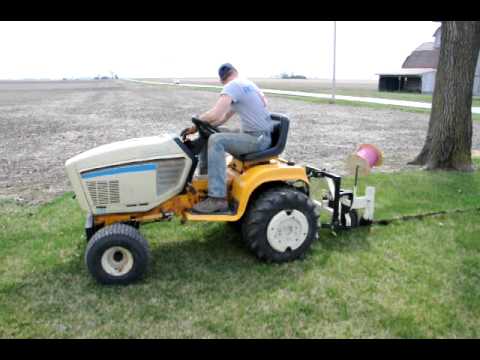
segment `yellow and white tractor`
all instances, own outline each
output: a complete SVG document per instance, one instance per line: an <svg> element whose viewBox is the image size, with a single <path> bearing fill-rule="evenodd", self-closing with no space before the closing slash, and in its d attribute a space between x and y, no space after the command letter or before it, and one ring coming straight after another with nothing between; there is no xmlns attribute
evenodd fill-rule
<svg viewBox="0 0 480 360"><path fill-rule="evenodd" d="M105 284L128 284L140 278L146 271L150 256L148 243L139 232L139 225L148 222L169 220L176 215L184 221L209 221L232 222L239 226L244 243L260 260L279 263L302 258L318 235L320 212L327 212L332 220L324 225L335 229L355 227L362 223L370 223L373 219L375 189L367 186L365 196L357 196L356 185L353 190L341 189L341 177L323 170L308 166L300 166L279 157L285 148L289 126L289 118L280 114L271 114L274 125L271 147L264 151L244 155L238 158L227 156L227 185L230 208L227 212L218 214L196 214L190 211L193 206L204 199L208 192L208 176L196 174L200 144L205 143L210 135L219 130L195 118L191 119L199 130L199 143L174 134L131 139L100 146L77 155L66 162L66 170L80 207L87 212L85 229L88 242L85 255L85 262L90 273L99 282ZM315 177L323 178L327 182L328 190L321 200L313 200L310 195L310 180ZM357 209L363 209L361 218Z"/></svg>

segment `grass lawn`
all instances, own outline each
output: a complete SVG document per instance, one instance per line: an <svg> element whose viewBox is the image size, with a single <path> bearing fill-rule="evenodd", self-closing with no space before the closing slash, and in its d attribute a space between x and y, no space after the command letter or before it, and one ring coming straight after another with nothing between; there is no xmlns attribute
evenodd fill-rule
<svg viewBox="0 0 480 360"><path fill-rule="evenodd" d="M376 109L393 109L408 112L413 112L430 114L430 109L416 108L408 107L393 105L370 103L355 101L340 100L336 99L336 104L341 105L357 107L366 107ZM330 103L330 99L324 99L309 97L304 97L284 95L270 94L268 95L271 96L286 97L294 100L303 101L314 103L325 104ZM480 121L480 114L472 114L472 121Z"/></svg>
<svg viewBox="0 0 480 360"><path fill-rule="evenodd" d="M431 103L432 99L432 94L427 94L404 92L394 92L378 91L377 84L368 86L363 85L355 85L355 83L343 84L341 81L336 84L336 94L340 95L384 98L402 100L425 102ZM330 81L322 80L298 80L290 79L285 80L273 79L253 79L260 87L282 90L301 91L323 93L332 93L332 85ZM480 96L473 96L472 101L472 106L480 106Z"/></svg>
<svg viewBox="0 0 480 360"><path fill-rule="evenodd" d="M432 94L427 94L404 92L394 92L378 91L377 86L377 82L365 83L360 82L358 83L339 80L336 85L336 94L341 95L367 97L385 98L399 100L415 101L431 103L432 99ZM319 93L325 93L330 94L332 91L332 85L330 80L321 80L311 79L307 80L291 79L276 79L254 78L253 81L262 88L269 89L274 89L292 91L301 91ZM220 86L218 80L214 78L208 79L181 79L182 83L204 84ZM480 96L473 96L472 101L472 106L480 106ZM171 82L171 79L143 79L145 80Z"/></svg>
<svg viewBox="0 0 480 360"><path fill-rule="evenodd" d="M401 92L391 92L379 91L375 90L373 91L363 90L365 91L360 90L340 89L337 93L340 95L356 96L371 97L392 99L423 102L432 103L432 94L424 94ZM472 106L476 107L480 106L480 96L472 96Z"/></svg>
<svg viewBox="0 0 480 360"><path fill-rule="evenodd" d="M334 235L324 228L305 260L281 265L260 264L243 246L237 234L225 223L188 223L182 226L179 221L146 225L141 230L150 243L153 257L146 279L126 287L109 287L97 285L88 273L83 261L85 242L83 231L84 216L70 192L43 206L26 206L7 201L0 202L0 337L85 338L99 337L198 338L237 337L394 338L480 337L480 211L480 174L478 170L473 173L435 172L414 171L391 174L374 174L361 180L362 188L366 183L377 186L376 219L383 219L449 209L471 209L464 212L361 228ZM320 196L321 182L314 182L313 187L315 195Z"/></svg>

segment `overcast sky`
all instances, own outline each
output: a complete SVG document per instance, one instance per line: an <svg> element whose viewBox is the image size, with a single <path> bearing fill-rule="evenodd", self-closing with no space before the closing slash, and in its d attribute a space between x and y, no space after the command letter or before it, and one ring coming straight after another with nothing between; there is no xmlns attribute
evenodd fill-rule
<svg viewBox="0 0 480 360"><path fill-rule="evenodd" d="M250 77L268 77L285 72L292 72L310 77L330 78L332 73L333 55L333 22L317 22L0 22L0 79L84 77L109 74L110 69L121 77L216 77L217 68L221 63L230 62L237 67L241 74ZM337 79L376 79L375 73L400 68L406 57L422 42L433 41L432 35L440 24L428 21L418 22L341 22L337 23Z"/></svg>

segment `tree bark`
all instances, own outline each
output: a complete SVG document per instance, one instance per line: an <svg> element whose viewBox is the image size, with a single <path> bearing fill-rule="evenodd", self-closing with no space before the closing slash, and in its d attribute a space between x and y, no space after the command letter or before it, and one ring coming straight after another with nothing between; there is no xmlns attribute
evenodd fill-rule
<svg viewBox="0 0 480 360"><path fill-rule="evenodd" d="M472 136L472 119L471 112L473 85L475 70L480 49L480 22L470 21L444 21L441 27L441 46L432 102L432 106L426 139L422 150L410 164L419 165L425 165L426 170L441 169L450 169L462 171L473 171L471 158Z"/></svg>

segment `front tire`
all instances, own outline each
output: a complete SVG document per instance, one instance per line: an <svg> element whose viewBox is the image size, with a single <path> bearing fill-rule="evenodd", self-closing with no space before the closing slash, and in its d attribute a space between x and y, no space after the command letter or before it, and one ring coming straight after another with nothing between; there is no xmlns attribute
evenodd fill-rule
<svg viewBox="0 0 480 360"><path fill-rule="evenodd" d="M314 204L307 195L295 189L286 187L278 187L266 191L258 196L250 206L242 225L242 234L247 247L261 260L269 262L282 263L304 257L316 237L317 229L317 217L314 210Z"/></svg>
<svg viewBox="0 0 480 360"><path fill-rule="evenodd" d="M85 260L87 268L96 281L102 284L113 285L127 285L141 278L146 271L150 257L150 253L148 243L138 231L132 226L120 223L102 228L93 235L88 244L85 254Z"/></svg>

